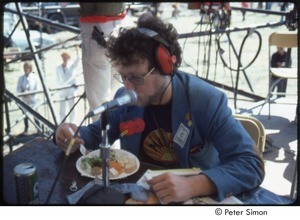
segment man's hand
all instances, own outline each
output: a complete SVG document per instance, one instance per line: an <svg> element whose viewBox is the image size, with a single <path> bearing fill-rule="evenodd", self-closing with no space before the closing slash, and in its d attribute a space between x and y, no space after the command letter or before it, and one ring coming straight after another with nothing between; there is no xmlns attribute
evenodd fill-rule
<svg viewBox="0 0 300 220"><path fill-rule="evenodd" d="M179 202L183 202L196 196L203 196L212 195L216 193L216 189L214 185L207 176L203 175L187 176L182 176L170 173L164 173L149 180L148 183L151 187L151 188L155 193L158 198L164 203Z"/></svg>
<svg viewBox="0 0 300 220"><path fill-rule="evenodd" d="M76 131L78 127L74 124L68 123L62 123L57 129L55 135L57 145L65 152L66 152L70 142L72 140L73 136ZM80 134L78 132L77 138L76 136L74 144L72 147L70 151L70 153L72 153L76 151L79 147L81 143L82 144L84 145L84 141L80 138Z"/></svg>

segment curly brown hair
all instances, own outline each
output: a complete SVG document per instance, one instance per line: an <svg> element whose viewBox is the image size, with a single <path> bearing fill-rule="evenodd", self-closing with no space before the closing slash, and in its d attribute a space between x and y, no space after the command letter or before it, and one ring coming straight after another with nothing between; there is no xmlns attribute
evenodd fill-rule
<svg viewBox="0 0 300 220"><path fill-rule="evenodd" d="M148 14L143 14L137 22L137 27L133 28L122 28L120 29L117 37L113 36L110 37L107 43L107 50L106 54L110 59L112 63L116 65L121 64L126 66L131 65L137 63L142 59L148 59L150 64L149 69L153 67L159 68L157 67L159 66L155 63L154 54L155 49L159 46L160 42L149 36L139 31L139 28L145 28L150 29L158 33L169 45L167 48L171 55L176 56L176 62L174 65L174 70L177 70L180 65L182 60L181 56L182 52L181 48L178 42L178 34L176 30L171 23L165 23L161 20Z"/></svg>

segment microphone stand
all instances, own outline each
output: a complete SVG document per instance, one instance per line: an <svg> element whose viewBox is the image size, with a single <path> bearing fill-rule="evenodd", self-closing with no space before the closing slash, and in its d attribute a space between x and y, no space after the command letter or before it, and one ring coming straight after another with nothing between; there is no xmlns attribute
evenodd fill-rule
<svg viewBox="0 0 300 220"><path fill-rule="evenodd" d="M99 146L100 150L100 155L102 170L102 181L103 185L101 184L97 186L95 184L95 190L92 190L92 192L85 201L84 204L124 204L125 202L125 195L111 187L109 187L109 172L110 164L109 166L110 156L110 145L108 142L107 130L109 129L109 126L107 122L107 111L106 111L101 114L101 121L100 126L102 138L102 142ZM99 177L95 177L95 179L97 178Z"/></svg>
<svg viewBox="0 0 300 220"><path fill-rule="evenodd" d="M107 122L107 112L103 112L101 115L101 119L100 128L102 138L102 142L103 143L99 144L100 152L99 158L101 159L102 175L102 182L98 176L95 176L95 180L90 182L86 184L83 188L76 192L67 196L67 201L68 199L69 204L76 204L79 202L82 204L100 204L98 205L105 204L124 204L125 200L125 196L120 192L109 186L110 185L109 180L109 171L110 149L110 145L108 142L107 130L110 128Z"/></svg>
<svg viewBox="0 0 300 220"><path fill-rule="evenodd" d="M109 187L109 166L110 150L110 146L108 142L107 133L108 128L109 130L109 126L107 123L107 119L105 111L102 115L101 113L101 125L102 143L99 145L100 149L100 154L102 166L102 177L104 185L104 188Z"/></svg>
<svg viewBox="0 0 300 220"><path fill-rule="evenodd" d="M102 176L103 184L96 188L94 192L94 196L95 198L91 200L88 199L85 203L86 204L124 204L125 202L125 196L120 192L111 187L109 187L109 172L110 150L110 145L108 142L107 131L109 128L109 126L107 122L107 112L103 112L101 115L101 122L100 126L102 138L102 143L99 145L100 149L100 156L102 168Z"/></svg>

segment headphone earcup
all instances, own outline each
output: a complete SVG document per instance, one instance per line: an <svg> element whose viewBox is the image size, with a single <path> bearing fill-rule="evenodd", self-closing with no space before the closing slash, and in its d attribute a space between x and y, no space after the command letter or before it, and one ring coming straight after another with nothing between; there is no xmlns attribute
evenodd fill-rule
<svg viewBox="0 0 300 220"><path fill-rule="evenodd" d="M156 50L154 54L156 63L159 69L162 73L167 75L172 74L174 66L174 65L176 62L176 58L175 56L170 54L166 47L161 44L156 48Z"/></svg>

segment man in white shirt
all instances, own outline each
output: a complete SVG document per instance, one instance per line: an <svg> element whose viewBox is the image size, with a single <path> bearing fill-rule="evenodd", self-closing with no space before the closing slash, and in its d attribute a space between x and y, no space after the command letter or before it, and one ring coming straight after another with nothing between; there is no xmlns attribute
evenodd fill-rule
<svg viewBox="0 0 300 220"><path fill-rule="evenodd" d="M76 78L75 80L76 74L76 68L79 64L80 58L77 56L73 63L70 63L71 55L67 52L63 52L61 55L63 61L62 64L58 65L56 68L57 79L58 85L62 87L64 86L75 85L76 83ZM74 98L76 89L75 87L73 88L69 88L60 90L59 93L60 101L61 99L59 106L59 120L57 121L62 121L65 117L67 114L66 110L67 110L66 106L67 104L69 109L70 109L74 106L75 102ZM73 109L70 115L69 122L74 122L75 118L75 112ZM78 56L78 52L77 50L77 54Z"/></svg>

